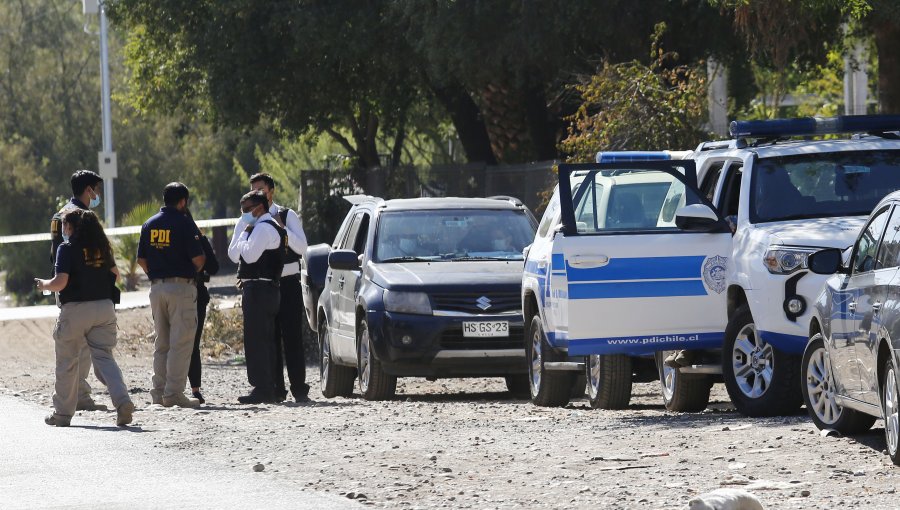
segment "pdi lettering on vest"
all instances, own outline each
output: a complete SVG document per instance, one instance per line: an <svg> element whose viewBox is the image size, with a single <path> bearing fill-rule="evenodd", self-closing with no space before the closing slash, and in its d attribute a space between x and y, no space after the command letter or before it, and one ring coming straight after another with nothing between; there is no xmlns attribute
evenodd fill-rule
<svg viewBox="0 0 900 510"><path fill-rule="evenodd" d="M150 229L150 242L151 246L158 248L168 247L171 242L171 230L167 229Z"/></svg>

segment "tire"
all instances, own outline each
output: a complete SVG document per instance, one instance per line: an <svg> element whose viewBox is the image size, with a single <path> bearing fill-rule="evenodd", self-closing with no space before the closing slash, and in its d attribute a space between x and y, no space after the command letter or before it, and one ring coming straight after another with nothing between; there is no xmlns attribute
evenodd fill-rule
<svg viewBox="0 0 900 510"><path fill-rule="evenodd" d="M632 386L632 361L630 356L619 354L613 355L590 355L585 358L585 376L587 380L587 393L591 408L598 409L617 410L626 408L630 401Z"/></svg>
<svg viewBox="0 0 900 510"><path fill-rule="evenodd" d="M563 358L548 345L540 315L535 315L529 325L526 341L526 356L528 364L529 387L532 403L537 406L544 407L561 407L568 404L575 377L574 372L564 371L545 371L544 366L544 361L556 361Z"/></svg>
<svg viewBox="0 0 900 510"><path fill-rule="evenodd" d="M848 408L844 408L838 404L835 397L836 389L828 353L825 347L821 333L816 333L811 337L802 357L801 370L801 383L802 396L810 418L819 429L832 429L844 434L858 433L870 429L875 421L874 417Z"/></svg>
<svg viewBox="0 0 900 510"><path fill-rule="evenodd" d="M712 384L711 378L702 374L681 374L678 369L664 365L664 361L667 355L674 351L663 351L655 353L655 359L658 371L661 390L664 405L667 410L673 412L700 412L707 408Z"/></svg>
<svg viewBox="0 0 900 510"><path fill-rule="evenodd" d="M527 375L509 375L505 377L506 387L513 397L517 399L528 399L530 395L529 385L530 386L529 380Z"/></svg>
<svg viewBox="0 0 900 510"><path fill-rule="evenodd" d="M900 416L897 415L900 408L900 385L898 381L899 376L896 364L890 352L888 358L884 360L882 381L880 387L880 399L885 426L885 435L888 455L894 464L900 466L900 455L898 445L900 441Z"/></svg>
<svg viewBox="0 0 900 510"><path fill-rule="evenodd" d="M364 399L370 401L391 400L395 395L396 391L397 377L386 374L382 369L380 361L375 357L369 332L366 321L362 320L359 325L358 354L358 363L359 385L360 392Z"/></svg>
<svg viewBox="0 0 900 510"><path fill-rule="evenodd" d="M323 321L319 326L319 351L321 355L319 370L320 372L320 388L324 398L345 397L352 395L354 383L356 376L355 370L351 367L343 366L335 364L331 354L330 335L327 323Z"/></svg>
<svg viewBox="0 0 900 510"><path fill-rule="evenodd" d="M795 414L802 404L800 382L800 357L790 355L776 349L759 337L748 305L742 305L730 319L726 328L723 350L723 378L729 395L738 412L749 417L765 417Z"/></svg>

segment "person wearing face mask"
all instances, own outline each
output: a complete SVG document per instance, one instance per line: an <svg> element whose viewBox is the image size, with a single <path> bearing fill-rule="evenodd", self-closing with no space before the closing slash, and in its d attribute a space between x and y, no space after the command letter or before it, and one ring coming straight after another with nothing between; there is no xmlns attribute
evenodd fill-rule
<svg viewBox="0 0 900 510"><path fill-rule="evenodd" d="M251 176L249 180L251 191L263 191L269 203L268 212L277 223L286 230L288 246L280 279L280 298L275 330L276 334L273 375L276 396L284 400L287 395L284 378L284 367L286 366L291 387L291 392L296 402L308 402L309 387L306 383L306 363L304 352L302 333L302 314L296 312L303 308L300 278L300 260L307 248L307 240L298 214L292 209L274 203L275 181L269 174L259 173ZM243 220L239 220L234 232L241 233L247 226ZM239 258L232 261L238 264Z"/></svg>
<svg viewBox="0 0 900 510"><path fill-rule="evenodd" d="M280 302L280 282L288 245L287 233L269 214L269 201L264 191L251 191L242 197L241 202L243 230L236 229L228 250L229 258L238 261L238 285L242 292L242 300L244 344L248 380L253 389L249 394L238 398L238 402L246 404L275 403L284 399L277 394L273 372L275 366L276 324Z"/></svg>
<svg viewBox="0 0 900 510"><path fill-rule="evenodd" d="M95 213L75 208L64 215L60 231L66 240L58 247L54 278L49 280L35 279L37 289L59 292L61 311L54 330L56 361L56 379L53 400L54 412L44 420L48 425L62 427L69 426L78 400L80 353L86 346L89 350L97 375L108 388L111 399L117 411L117 426L130 424L135 407L130 398L127 387L112 352L116 344L117 323L113 301L114 282L119 276L110 244Z"/></svg>
<svg viewBox="0 0 900 510"><path fill-rule="evenodd" d="M155 335L155 343L151 397L152 403L166 406L197 407L201 404L197 399L185 397L184 393L198 320L196 274L203 269L206 260L196 225L186 215L189 198L189 189L181 182L174 182L165 186L163 193L165 206L143 224L137 253L138 263L151 281L150 299Z"/></svg>
<svg viewBox="0 0 900 510"><path fill-rule="evenodd" d="M96 208L100 203L100 192L104 180L96 173L88 170L79 170L72 174L70 181L72 195L68 202L52 217L50 227L51 240L50 261L52 269L56 261L58 248L64 241L64 234L62 228L62 219L68 213L75 210L86 210ZM106 410L106 406L95 403L91 395L91 388L87 380L90 373L91 363L90 350L85 343L79 355L79 376L77 410ZM57 296L57 306L61 305ZM97 373L99 379L101 374Z"/></svg>

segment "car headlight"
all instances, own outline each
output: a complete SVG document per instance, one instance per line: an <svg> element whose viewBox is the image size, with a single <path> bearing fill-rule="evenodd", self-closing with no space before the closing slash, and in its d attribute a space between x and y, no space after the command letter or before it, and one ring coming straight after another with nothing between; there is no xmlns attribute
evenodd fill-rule
<svg viewBox="0 0 900 510"><path fill-rule="evenodd" d="M384 305L386 310L390 312L428 315L432 315L432 310L430 300L426 293L416 292L393 291L385 290L384 295Z"/></svg>
<svg viewBox="0 0 900 510"><path fill-rule="evenodd" d="M763 261L769 272L773 274L789 274L802 269L807 269L807 259L809 255L819 250L818 248L800 248L794 247L772 246L767 250Z"/></svg>

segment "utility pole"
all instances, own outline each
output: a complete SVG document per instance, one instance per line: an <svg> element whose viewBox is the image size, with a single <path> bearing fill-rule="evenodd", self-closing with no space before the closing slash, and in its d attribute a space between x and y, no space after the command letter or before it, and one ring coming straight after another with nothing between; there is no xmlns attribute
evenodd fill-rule
<svg viewBox="0 0 900 510"><path fill-rule="evenodd" d="M104 181L104 191L103 195L106 227L115 227L115 211L114 180L117 176L117 165L116 156L112 144L111 107L108 55L108 25L104 0L83 0L83 14L99 14L99 20L101 87L102 133L102 151L98 153L98 172Z"/></svg>

